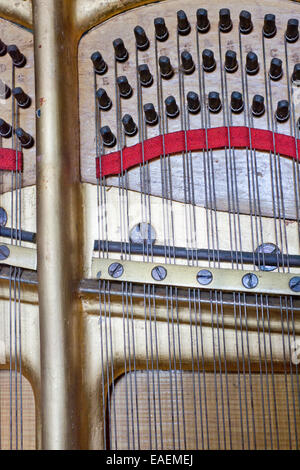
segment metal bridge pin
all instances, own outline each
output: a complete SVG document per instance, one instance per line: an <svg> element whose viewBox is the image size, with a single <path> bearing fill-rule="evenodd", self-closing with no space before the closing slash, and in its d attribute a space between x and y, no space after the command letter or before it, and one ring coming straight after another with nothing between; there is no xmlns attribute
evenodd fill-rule
<svg viewBox="0 0 300 470"><path fill-rule="evenodd" d="M277 31L276 23L276 19L274 14L266 14L264 18L263 34L266 38L270 38L274 37Z"/></svg>
<svg viewBox="0 0 300 470"><path fill-rule="evenodd" d="M91 59L93 63L94 69L94 70L97 74L101 75L105 74L108 69L106 62L104 61L102 56L100 52L98 50L91 55Z"/></svg>
<svg viewBox="0 0 300 470"><path fill-rule="evenodd" d="M231 109L233 113L238 114L242 112L244 108L244 104L242 95L240 92L234 91L233 91L231 95Z"/></svg>
<svg viewBox="0 0 300 470"><path fill-rule="evenodd" d="M137 132L137 127L131 115L127 114L125 114L122 119L122 121L124 128L125 134L129 136L134 136Z"/></svg>
<svg viewBox="0 0 300 470"><path fill-rule="evenodd" d="M166 56L161 56L159 59L159 63L160 71L162 78L166 79L170 79L173 76L174 72L174 71L169 58Z"/></svg>
<svg viewBox="0 0 300 470"><path fill-rule="evenodd" d="M175 99L174 96L168 96L165 100L166 112L167 116L171 118L175 118L177 117L179 113L179 109L178 107Z"/></svg>
<svg viewBox="0 0 300 470"><path fill-rule="evenodd" d="M263 115L265 111L264 98L263 96L256 94L258 95L254 95L252 103L252 114L257 117L259 117Z"/></svg>
<svg viewBox="0 0 300 470"><path fill-rule="evenodd" d="M190 91L187 95L187 99L188 111L193 114L195 114L199 112L200 110L200 102L198 94L194 92Z"/></svg>
<svg viewBox="0 0 300 470"><path fill-rule="evenodd" d="M149 41L147 37L144 29L140 26L136 26L134 29L134 32L136 41L136 45L139 50L144 51L149 48Z"/></svg>
<svg viewBox="0 0 300 470"><path fill-rule="evenodd" d="M15 133L20 142L22 147L26 149L27 149L31 148L34 144L34 140L32 136L24 131L22 128L17 128L15 131Z"/></svg>
<svg viewBox="0 0 300 470"><path fill-rule="evenodd" d="M296 64L295 64L292 76L292 82L298 86L300 85L300 63Z"/></svg>
<svg viewBox="0 0 300 470"><path fill-rule="evenodd" d="M25 93L21 87L17 87L12 90L12 93L15 98L17 102L19 107L23 108L27 108L30 106L31 102L31 98Z"/></svg>
<svg viewBox="0 0 300 470"><path fill-rule="evenodd" d="M7 52L7 47L5 43L0 39L0 56L4 56Z"/></svg>
<svg viewBox="0 0 300 470"><path fill-rule="evenodd" d="M12 134L12 126L10 125L4 120L0 118L0 136L6 138L10 138Z"/></svg>
<svg viewBox="0 0 300 470"><path fill-rule="evenodd" d="M7 47L7 51L12 59L14 66L20 68L26 65L26 59L25 57L20 51L16 45L10 45Z"/></svg>
<svg viewBox="0 0 300 470"><path fill-rule="evenodd" d="M212 51L208 49L204 49L202 53L202 58L203 70L207 72L211 72L215 70L216 66L216 62L215 60L213 51Z"/></svg>
<svg viewBox="0 0 300 470"><path fill-rule="evenodd" d="M219 14L219 27L220 31L224 32L228 32L231 31L233 25L232 22L230 14L230 10L226 8L222 8L224 9L220 9Z"/></svg>
<svg viewBox="0 0 300 470"><path fill-rule="evenodd" d="M270 78L274 81L276 81L280 79L282 77L283 73L282 63L281 59L277 58L273 58L271 61L269 73Z"/></svg>
<svg viewBox="0 0 300 470"><path fill-rule="evenodd" d="M209 91L208 100L208 107L209 111L214 112L212 113L217 113L221 110L222 106L219 94L218 92L212 92L214 91L210 92Z"/></svg>
<svg viewBox="0 0 300 470"><path fill-rule="evenodd" d="M157 281L161 281L165 279L167 275L167 270L162 266L157 266L153 268L151 272L152 278Z"/></svg>
<svg viewBox="0 0 300 470"><path fill-rule="evenodd" d="M99 88L96 93L96 96L98 103L99 108L104 111L108 111L111 107L112 106L112 102L107 93L103 88Z"/></svg>
<svg viewBox="0 0 300 470"><path fill-rule="evenodd" d="M282 122L286 122L284 121L288 120L290 114L289 103L287 100L282 100L278 102L276 112L275 114L277 121Z"/></svg>
<svg viewBox="0 0 300 470"><path fill-rule="evenodd" d="M121 76L117 78L117 83L119 88L119 92L121 97L126 99L131 97L132 93L132 88L129 83L126 77L127 76Z"/></svg>
<svg viewBox="0 0 300 470"><path fill-rule="evenodd" d="M127 48L126 50L123 40L120 38L118 38L113 41L113 45L115 52L115 57L118 62L125 62L128 58L128 53Z"/></svg>
<svg viewBox="0 0 300 470"><path fill-rule="evenodd" d="M238 68L237 56L235 51L229 50L227 50L225 56L225 70L229 73L234 73Z"/></svg>
<svg viewBox="0 0 300 470"><path fill-rule="evenodd" d="M103 142L104 145L108 147L113 147L116 143L116 138L112 132L109 126L103 126L102 128L101 126L100 132Z"/></svg>
<svg viewBox="0 0 300 470"><path fill-rule="evenodd" d="M144 106L145 119L147 124L153 126L157 124L158 120L158 116L153 104L151 103L146 103Z"/></svg>
<svg viewBox="0 0 300 470"><path fill-rule="evenodd" d="M199 8L196 13L197 21L197 28L200 33L205 33L209 31L210 27L210 23L208 18L208 14L207 10L203 8Z"/></svg>
<svg viewBox="0 0 300 470"><path fill-rule="evenodd" d="M142 86L147 87L151 86L153 82L153 77L151 73L147 64L142 64L138 66L138 70L140 78L140 82Z"/></svg>
<svg viewBox="0 0 300 470"><path fill-rule="evenodd" d="M0 79L0 98L3 99L8 99L10 97L11 93L11 89Z"/></svg>
<svg viewBox="0 0 300 470"><path fill-rule="evenodd" d="M179 10L177 13L177 26L178 34L184 36L190 33L191 29L191 27L186 14L183 10Z"/></svg>
<svg viewBox="0 0 300 470"><path fill-rule="evenodd" d="M257 58L257 54L251 51L247 54L246 59L246 72L250 75L254 75L258 73L259 69L258 56Z"/></svg>
<svg viewBox="0 0 300 470"><path fill-rule="evenodd" d="M251 13L247 11L243 10L240 13L240 15L239 20L240 18L239 26L240 32L243 34L248 34L252 31L253 27L253 25L251 17Z"/></svg>
<svg viewBox="0 0 300 470"><path fill-rule="evenodd" d="M292 43L296 42L299 38L299 23L298 19L293 19L293 18L288 20L287 27L285 35L286 40L290 43Z"/></svg>
<svg viewBox="0 0 300 470"><path fill-rule="evenodd" d="M160 17L154 19L154 23L156 36L156 39L162 42L168 39L169 35L169 33L167 27L166 27L164 19Z"/></svg>
<svg viewBox="0 0 300 470"><path fill-rule="evenodd" d="M193 73L195 69L195 65L191 54L186 50L184 50L181 54L182 68L185 74L191 74Z"/></svg>
<svg viewBox="0 0 300 470"><path fill-rule="evenodd" d="M253 273L248 273L244 275L242 279L243 286L249 289L255 288L258 284L258 277Z"/></svg>

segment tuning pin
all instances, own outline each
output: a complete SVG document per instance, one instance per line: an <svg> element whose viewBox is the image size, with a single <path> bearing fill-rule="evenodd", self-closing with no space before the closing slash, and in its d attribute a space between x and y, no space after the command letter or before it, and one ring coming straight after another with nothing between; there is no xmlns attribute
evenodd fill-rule
<svg viewBox="0 0 300 470"><path fill-rule="evenodd" d="M149 41L144 30L141 26L137 26L134 28L134 32L136 41L136 45L139 50L144 51L149 48Z"/></svg>
<svg viewBox="0 0 300 470"><path fill-rule="evenodd" d="M12 126L7 123L7 122L0 118L0 136L6 138L10 138L12 134Z"/></svg>
<svg viewBox="0 0 300 470"><path fill-rule="evenodd" d="M160 71L162 78L166 79L170 79L173 76L174 72L173 68L170 62L170 59L166 56L161 56L159 59L159 63Z"/></svg>
<svg viewBox="0 0 300 470"><path fill-rule="evenodd" d="M158 120L158 116L153 104L152 103L148 103L144 105L144 107L145 119L147 124L153 126L157 124Z"/></svg>
<svg viewBox="0 0 300 470"><path fill-rule="evenodd" d="M108 68L106 62L104 61L102 56L100 52L98 50L91 55L91 59L93 63L94 69L94 70L97 74L101 75L105 74Z"/></svg>
<svg viewBox="0 0 300 470"><path fill-rule="evenodd" d="M191 27L186 15L186 14L183 10L179 10L177 13L177 26L178 34L184 36L190 33L191 29Z"/></svg>
<svg viewBox="0 0 300 470"><path fill-rule="evenodd" d="M264 98L263 96L256 94L258 95L254 95L252 103L252 112L254 116L259 117L263 115L265 111Z"/></svg>
<svg viewBox="0 0 300 470"><path fill-rule="evenodd" d="M5 43L4 44L0 38L0 56L4 56L7 52L7 47Z"/></svg>
<svg viewBox="0 0 300 470"><path fill-rule="evenodd" d="M231 95L231 109L233 113L238 114L242 112L244 108L244 104L242 95L240 92L234 91L233 91Z"/></svg>
<svg viewBox="0 0 300 470"><path fill-rule="evenodd" d="M18 127L15 131L15 133L19 140L23 148L28 149L32 147L34 143L34 140L32 136L24 131L23 129L19 128Z"/></svg>
<svg viewBox="0 0 300 470"><path fill-rule="evenodd" d="M126 99L131 97L132 93L132 89L126 77L127 76L121 76L117 78L117 83L119 88L119 92L121 97Z"/></svg>
<svg viewBox="0 0 300 470"><path fill-rule="evenodd" d="M295 64L292 76L292 82L299 86L300 84L300 63L296 64Z"/></svg>
<svg viewBox="0 0 300 470"><path fill-rule="evenodd" d="M229 32L232 28L232 22L230 14L230 10L226 8L224 8L219 11L219 27L220 31L225 32Z"/></svg>
<svg viewBox="0 0 300 470"><path fill-rule="evenodd" d="M27 108L30 106L31 102L31 98L25 93L21 87L17 87L12 90L12 93L15 98L17 102L19 107L23 108Z"/></svg>
<svg viewBox="0 0 300 470"><path fill-rule="evenodd" d="M280 100L277 105L277 109L275 114L276 118L279 122L284 122L287 120L288 120L290 113L289 106L289 102L286 100Z"/></svg>
<svg viewBox="0 0 300 470"><path fill-rule="evenodd" d="M7 51L12 59L14 66L20 68L26 65L26 60L25 56L21 53L16 45L10 45L7 47Z"/></svg>
<svg viewBox="0 0 300 470"><path fill-rule="evenodd" d="M11 93L11 89L0 79L0 98L3 99L8 99L10 97Z"/></svg>
<svg viewBox="0 0 300 470"><path fill-rule="evenodd" d="M280 79L282 77L283 73L282 63L281 59L275 58L274 57L271 61L269 75L272 80L276 81Z"/></svg>
<svg viewBox="0 0 300 470"><path fill-rule="evenodd" d="M219 94L218 92L209 92L208 99L208 105L209 111L214 112L212 113L217 113L221 110L222 106Z"/></svg>
<svg viewBox="0 0 300 470"><path fill-rule="evenodd" d="M287 25L287 27L285 35L286 39L289 43L293 43L297 41L299 37L299 23L298 19L289 19Z"/></svg>
<svg viewBox="0 0 300 470"><path fill-rule="evenodd" d="M264 20L263 33L266 38L270 38L274 37L277 31L276 24L276 19L274 14L266 14L264 18Z"/></svg>
<svg viewBox="0 0 300 470"><path fill-rule="evenodd" d="M240 18L239 16L240 21L239 26L240 32L243 34L248 34L252 31L253 27L253 24L251 18L251 13L247 11L244 10L240 12Z"/></svg>
<svg viewBox="0 0 300 470"><path fill-rule="evenodd" d="M297 122L298 130L300 130L300 117L299 117Z"/></svg>
<svg viewBox="0 0 300 470"><path fill-rule="evenodd" d="M174 96L168 96L165 100L166 112L167 116L171 118L175 118L177 117L179 113L179 109L178 107L175 99Z"/></svg>
<svg viewBox="0 0 300 470"><path fill-rule="evenodd" d="M207 33L210 28L210 23L208 18L208 14L207 10L203 8L199 8L196 13L197 21L197 28L200 33Z"/></svg>
<svg viewBox="0 0 300 470"><path fill-rule="evenodd" d="M198 94L194 92L190 91L187 95L187 99L188 111L193 114L195 114L199 112L200 110L200 102Z"/></svg>
<svg viewBox="0 0 300 470"><path fill-rule="evenodd" d="M127 48L126 50L123 40L120 38L118 38L113 41L113 45L115 52L115 57L118 62L125 62L128 58L128 53Z"/></svg>
<svg viewBox="0 0 300 470"><path fill-rule="evenodd" d="M154 23L156 36L156 39L162 42L163 41L167 40L169 36L168 30L165 24L165 22L163 18L159 17L154 19Z"/></svg>
<svg viewBox="0 0 300 470"><path fill-rule="evenodd" d="M140 78L140 82L142 86L147 87L151 86L153 82L153 77L151 73L147 64L142 64L138 66L138 70Z"/></svg>
<svg viewBox="0 0 300 470"><path fill-rule="evenodd" d="M126 135L130 136L134 136L137 132L137 127L131 115L127 114L125 114L122 119L122 121L124 129Z"/></svg>
<svg viewBox="0 0 300 470"><path fill-rule="evenodd" d="M189 74L193 73L195 69L195 65L191 54L187 51L186 50L181 53L182 68L185 74Z"/></svg>
<svg viewBox="0 0 300 470"><path fill-rule="evenodd" d="M225 56L225 70L229 73L234 73L238 68L237 56L235 51L229 50L227 50Z"/></svg>
<svg viewBox="0 0 300 470"><path fill-rule="evenodd" d="M247 54L246 59L246 72L250 75L255 75L257 72L258 74L259 69L258 56L257 58L257 54L251 51Z"/></svg>
<svg viewBox="0 0 300 470"><path fill-rule="evenodd" d="M103 142L104 145L108 147L113 147L116 143L116 138L112 132L109 126L103 126L102 128L101 126L100 132Z"/></svg>
<svg viewBox="0 0 300 470"><path fill-rule="evenodd" d="M211 72L215 70L216 66L216 62L215 60L213 51L212 51L208 49L204 49L202 53L202 63L204 71L209 72Z"/></svg>
<svg viewBox="0 0 300 470"><path fill-rule="evenodd" d="M107 93L103 88L99 88L96 93L96 96L98 103L99 108L104 111L108 111L111 107L112 106L112 102Z"/></svg>

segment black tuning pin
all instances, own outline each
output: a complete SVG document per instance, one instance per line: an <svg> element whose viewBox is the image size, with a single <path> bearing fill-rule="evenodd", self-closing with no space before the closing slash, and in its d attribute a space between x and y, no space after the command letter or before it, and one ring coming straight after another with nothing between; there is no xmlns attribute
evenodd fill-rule
<svg viewBox="0 0 300 470"><path fill-rule="evenodd" d="M205 33L209 31L210 27L210 23L208 18L208 14L207 10L203 8L199 8L196 13L197 21L197 30L201 33Z"/></svg>
<svg viewBox="0 0 300 470"><path fill-rule="evenodd" d="M292 76L292 82L296 84L296 85L300 85L300 63L296 64L295 64Z"/></svg>
<svg viewBox="0 0 300 470"><path fill-rule="evenodd" d="M128 53L127 48L126 50L123 40L120 38L118 38L113 41L113 45L115 52L115 57L118 62L125 62L128 58Z"/></svg>
<svg viewBox="0 0 300 470"><path fill-rule="evenodd" d="M191 54L186 50L184 50L181 54L182 70L183 70L185 74L191 74L193 73L195 69L195 65Z"/></svg>
<svg viewBox="0 0 300 470"><path fill-rule="evenodd" d="M6 138L10 138L12 134L12 126L10 125L4 120L0 118L0 136Z"/></svg>
<svg viewBox="0 0 300 470"><path fill-rule="evenodd" d="M111 107L112 106L112 102L107 93L103 88L99 88L96 93L96 96L99 108L104 111L108 111Z"/></svg>
<svg viewBox="0 0 300 470"><path fill-rule="evenodd" d="M7 47L7 51L12 59L14 66L20 68L24 67L26 63L26 59L24 55L21 53L16 45L10 45Z"/></svg>
<svg viewBox="0 0 300 470"><path fill-rule="evenodd" d="M219 28L221 32L227 32L231 31L233 24L232 26L232 22L230 14L230 10L226 8L224 8L219 11Z"/></svg>
<svg viewBox="0 0 300 470"><path fill-rule="evenodd" d="M221 110L222 106L219 94L218 92L212 92L214 91L210 92L209 91L208 100L208 109L213 113L217 113Z"/></svg>
<svg viewBox="0 0 300 470"><path fill-rule="evenodd" d="M297 41L299 37L299 23L298 19L289 19L287 25L287 27L285 35L286 40L290 43L293 43Z"/></svg>
<svg viewBox="0 0 300 470"><path fill-rule="evenodd" d="M299 116L297 123L298 128L300 131L300 118Z"/></svg>
<svg viewBox="0 0 300 470"><path fill-rule="evenodd" d="M34 143L34 140L32 136L24 131L23 129L19 128L18 127L15 131L15 133L20 142L22 147L26 149L28 149L32 147Z"/></svg>
<svg viewBox="0 0 300 470"><path fill-rule="evenodd" d="M200 102L198 94L194 92L190 91L187 95L187 103L188 111L193 114L197 114L200 110Z"/></svg>
<svg viewBox="0 0 300 470"><path fill-rule="evenodd" d="M240 15L239 20L240 18L239 26L240 32L243 34L248 34L252 31L253 27L253 25L251 17L251 13L247 11L243 10L240 13Z"/></svg>
<svg viewBox="0 0 300 470"><path fill-rule="evenodd" d="M186 14L183 10L179 10L177 13L177 26L178 34L184 36L190 33L191 29L191 27L186 15Z"/></svg>
<svg viewBox="0 0 300 470"><path fill-rule="evenodd" d="M116 138L112 132L109 126L103 126L102 128L101 126L100 132L103 142L104 145L108 147L113 147L116 143Z"/></svg>
<svg viewBox="0 0 300 470"><path fill-rule="evenodd" d="M138 66L138 70L140 79L140 82L142 86L147 87L151 86L153 82L153 77L151 73L147 64L142 64Z"/></svg>
<svg viewBox="0 0 300 470"><path fill-rule="evenodd" d="M278 102L276 111L275 116L278 122L284 122L288 120L290 114L289 103L287 100L282 100Z"/></svg>
<svg viewBox="0 0 300 470"><path fill-rule="evenodd" d="M3 99L8 99L10 97L11 93L11 89L0 79L0 98Z"/></svg>
<svg viewBox="0 0 300 470"><path fill-rule="evenodd" d="M259 69L259 64L257 54L251 51L247 54L246 59L246 72L250 75L254 75L258 73Z"/></svg>
<svg viewBox="0 0 300 470"><path fill-rule="evenodd" d="M119 92L121 97L126 99L131 97L132 95L132 88L129 83L126 77L127 76L121 76L117 78L117 83L119 88Z"/></svg>
<svg viewBox="0 0 300 470"><path fill-rule="evenodd" d="M279 80L282 77L283 73L282 63L281 59L277 58L273 58L271 61L269 73L270 78L275 81Z"/></svg>
<svg viewBox="0 0 300 470"><path fill-rule="evenodd" d="M153 126L157 124L158 120L158 116L153 104L151 103L146 103L144 106L145 119L147 124L151 126Z"/></svg>
<svg viewBox="0 0 300 470"><path fill-rule="evenodd" d="M156 39L162 42L168 39L169 35L167 27L166 27L164 19L160 17L154 19L154 23L155 29Z"/></svg>
<svg viewBox="0 0 300 470"><path fill-rule="evenodd" d="M259 117L263 115L265 111L264 98L263 96L256 94L258 95L254 95L252 103L252 114L257 117Z"/></svg>
<svg viewBox="0 0 300 470"><path fill-rule="evenodd" d="M174 71L169 58L166 56L161 56L159 59L159 63L160 71L162 78L166 79L170 79L173 76L174 72Z"/></svg>
<svg viewBox="0 0 300 470"><path fill-rule="evenodd" d="M244 104L242 95L240 92L234 91L233 91L231 95L231 109L233 113L238 114L242 112L244 108Z"/></svg>
<svg viewBox="0 0 300 470"><path fill-rule="evenodd" d="M216 62L215 60L213 51L212 51L208 49L204 49L202 53L202 63L204 71L208 72L212 72L215 70L216 66Z"/></svg>
<svg viewBox="0 0 300 470"><path fill-rule="evenodd" d="M95 73L101 75L105 74L108 68L106 62L104 61L102 56L100 52L98 50L91 55L91 59L93 63Z"/></svg>
<svg viewBox="0 0 300 470"><path fill-rule="evenodd" d="M277 31L276 23L276 19L274 14L266 14L264 18L264 20L263 33L266 38L270 38L274 37Z"/></svg>
<svg viewBox="0 0 300 470"><path fill-rule="evenodd" d="M179 109L178 107L175 99L174 96L168 96L165 100L166 112L167 116L171 118L175 118L177 117L179 113Z"/></svg>
<svg viewBox="0 0 300 470"><path fill-rule="evenodd" d="M131 115L127 114L125 114L122 119L123 126L124 128L125 134L129 136L133 136L136 135L138 129Z"/></svg>
<svg viewBox="0 0 300 470"><path fill-rule="evenodd" d="M235 51L229 50L225 52L225 70L229 73L234 73L238 68L237 56Z"/></svg>
<svg viewBox="0 0 300 470"><path fill-rule="evenodd" d="M17 102L18 106L22 108L28 108L31 104L31 98L25 93L21 87L17 87L12 90L12 93Z"/></svg>
<svg viewBox="0 0 300 470"><path fill-rule="evenodd" d="M0 38L0 56L4 56L7 52L7 47L5 43L4 44Z"/></svg>
<svg viewBox="0 0 300 470"><path fill-rule="evenodd" d="M144 51L149 48L149 41L144 30L141 26L137 26L134 28L134 32L136 41L136 45L139 50Z"/></svg>

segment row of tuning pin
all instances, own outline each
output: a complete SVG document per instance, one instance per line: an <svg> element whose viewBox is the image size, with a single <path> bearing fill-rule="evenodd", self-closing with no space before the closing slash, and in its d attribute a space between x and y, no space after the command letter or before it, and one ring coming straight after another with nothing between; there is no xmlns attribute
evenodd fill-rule
<svg viewBox="0 0 300 470"><path fill-rule="evenodd" d="M32 147L34 144L34 140L32 136L24 131L22 128L18 128L14 131L20 143L22 148L28 149ZM5 121L4 119L0 118L0 136L4 138L9 138L12 136L13 130L12 126Z"/></svg>

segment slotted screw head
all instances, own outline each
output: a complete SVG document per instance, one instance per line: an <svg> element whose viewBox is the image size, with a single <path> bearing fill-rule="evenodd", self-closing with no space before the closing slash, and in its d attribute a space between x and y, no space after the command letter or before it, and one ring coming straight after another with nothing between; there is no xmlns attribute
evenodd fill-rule
<svg viewBox="0 0 300 470"><path fill-rule="evenodd" d="M0 248L0 260L4 260L8 258L10 254L10 252L9 248L5 245L1 245Z"/></svg>
<svg viewBox="0 0 300 470"><path fill-rule="evenodd" d="M258 277L253 273L248 273L244 275L242 279L243 286L249 289L255 288L258 284Z"/></svg>
<svg viewBox="0 0 300 470"><path fill-rule="evenodd" d="M300 277L298 276L294 276L296 277L291 278L289 282L289 286L292 291L296 292L300 292Z"/></svg>
<svg viewBox="0 0 300 470"><path fill-rule="evenodd" d="M121 277L124 271L124 269L121 263L115 262L116 263L112 263L108 268L108 272L110 276L114 278L118 278Z"/></svg>
<svg viewBox="0 0 300 470"><path fill-rule="evenodd" d="M165 279L167 275L167 270L162 266L157 266L153 268L151 272L152 278L157 281L161 281Z"/></svg>
<svg viewBox="0 0 300 470"><path fill-rule="evenodd" d="M213 276L211 272L209 270L203 269L204 270L200 270L197 274L197 280L199 284L203 285L207 285L211 283L212 282Z"/></svg>

